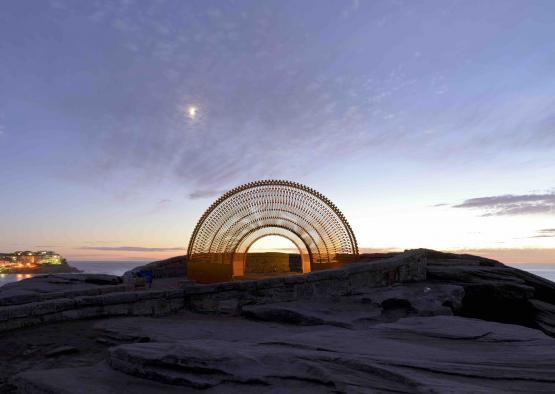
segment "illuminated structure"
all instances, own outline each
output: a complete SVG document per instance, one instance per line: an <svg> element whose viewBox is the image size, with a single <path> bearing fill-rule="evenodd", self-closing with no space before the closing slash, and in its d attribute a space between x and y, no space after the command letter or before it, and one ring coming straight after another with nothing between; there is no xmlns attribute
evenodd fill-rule
<svg viewBox="0 0 555 394"><path fill-rule="evenodd" d="M26 251L16 251L16 252L7 254L5 253L0 253L0 272L17 268L35 268L44 265L62 265L62 259L60 255L51 251L40 251L36 252Z"/></svg>
<svg viewBox="0 0 555 394"><path fill-rule="evenodd" d="M289 239L298 248L301 258L302 272L341 266L356 259L358 252L357 242L351 228L343 215L336 206L320 193L303 185L293 182L277 180L267 180L245 184L226 193L214 202L202 216L194 229L188 248L188 277L199 282L213 282L230 280L244 276L246 256L250 247L258 240L266 236L275 235Z"/></svg>

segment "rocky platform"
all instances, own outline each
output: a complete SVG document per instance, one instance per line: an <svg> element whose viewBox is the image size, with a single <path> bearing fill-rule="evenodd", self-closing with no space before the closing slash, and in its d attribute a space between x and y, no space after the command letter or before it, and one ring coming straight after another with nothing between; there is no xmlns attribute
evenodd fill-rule
<svg viewBox="0 0 555 394"><path fill-rule="evenodd" d="M115 291L124 291L125 287L120 277L112 275L98 274L89 274L76 273L72 274L57 274L43 275L6 284L0 287L0 306L18 305L39 302L46 299L51 299L73 297L81 295L92 295Z"/></svg>
<svg viewBox="0 0 555 394"><path fill-rule="evenodd" d="M534 329L449 315L417 316L417 311L397 320L390 315L361 303L357 316L347 327L338 327L337 322L323 323L314 321L312 316L303 318L300 322L287 324L264 320L251 320L238 317L216 316L184 313L168 318L128 318L107 320L96 323L95 330L98 341L106 346L105 359L90 366L33 370L17 374L12 382L20 393L117 393L124 392L149 393L172 392L257 393L263 392L278 393L298 392L317 393L370 393L381 392L426 393L439 392L462 393L553 392L555 388L555 340ZM305 316L311 307L301 304L288 306L300 316ZM68 354L58 356L67 365L84 355ZM361 324L360 317L366 314L368 320L375 324ZM382 320L396 320L387 323Z"/></svg>
<svg viewBox="0 0 555 394"><path fill-rule="evenodd" d="M0 340L0 348L14 350L0 354L0 378L5 382L0 391L20 393L178 393L196 392L219 393L288 393L292 392L323 393L380 393L391 392L414 393L543 393L555 392L555 340L553 336L553 283L494 261L473 256L455 255L427 251L427 281L372 288L356 288L345 294L280 302L269 302L267 297L231 309L227 313L198 313L186 310L164 317L128 317L69 322L18 330L17 338L11 338L7 332Z"/></svg>
<svg viewBox="0 0 555 394"><path fill-rule="evenodd" d="M493 321L516 324L539 329L551 336L555 337L555 283L525 271L506 266L497 261L476 256L445 253L428 250L427 255L427 282L431 284L450 284L457 285L463 288L465 293L461 308L456 310L458 315Z"/></svg>

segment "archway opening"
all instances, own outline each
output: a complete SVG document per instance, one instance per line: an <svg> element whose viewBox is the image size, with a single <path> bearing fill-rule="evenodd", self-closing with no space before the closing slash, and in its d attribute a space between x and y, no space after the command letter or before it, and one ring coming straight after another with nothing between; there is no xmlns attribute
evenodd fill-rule
<svg viewBox="0 0 555 394"><path fill-rule="evenodd" d="M253 229L238 242L233 254L233 277L237 279L258 279L265 277L305 273L311 271L311 252L304 239L293 231L283 227L275 226L267 226Z"/></svg>
<svg viewBox="0 0 555 394"><path fill-rule="evenodd" d="M301 252L297 246L289 239L281 235L267 235L260 238L250 245L245 256L245 276L250 276L260 274L270 274L274 275L279 274L302 273Z"/></svg>

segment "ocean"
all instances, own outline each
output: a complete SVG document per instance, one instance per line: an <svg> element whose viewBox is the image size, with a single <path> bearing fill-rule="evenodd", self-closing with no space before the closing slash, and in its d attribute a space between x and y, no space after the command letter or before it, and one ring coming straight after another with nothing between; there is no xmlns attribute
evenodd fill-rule
<svg viewBox="0 0 555 394"><path fill-rule="evenodd" d="M121 275L134 267L146 264L151 261L75 261L68 264L79 269L86 273L98 273L116 275ZM555 282L555 263L549 264L542 264L524 263L516 264L507 264L507 265L527 271L552 281ZM0 274L0 286L12 282L32 277L35 275L29 274Z"/></svg>
<svg viewBox="0 0 555 394"><path fill-rule="evenodd" d="M132 269L135 267L149 263L150 261L68 261L69 265L78 269L86 273L91 273L108 274L121 276L127 271ZM4 284L29 278L36 276L31 274L0 274L0 287Z"/></svg>
<svg viewBox="0 0 555 394"><path fill-rule="evenodd" d="M514 263L510 264L506 264L506 265L530 272L536 275L555 282L555 264L543 263L541 264L537 263L523 263L519 264Z"/></svg>

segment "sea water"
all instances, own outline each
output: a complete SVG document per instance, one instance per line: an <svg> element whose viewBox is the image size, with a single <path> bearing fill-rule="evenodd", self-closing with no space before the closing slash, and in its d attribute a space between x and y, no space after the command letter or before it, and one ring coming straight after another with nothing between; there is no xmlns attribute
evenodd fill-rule
<svg viewBox="0 0 555 394"><path fill-rule="evenodd" d="M151 261L68 261L69 265L78 269L85 273L106 274L122 276L126 272L138 266L149 263ZM41 275L27 274L0 274L0 286L5 284Z"/></svg>
<svg viewBox="0 0 555 394"><path fill-rule="evenodd" d="M555 282L555 264L543 263L511 263L506 265L530 272L536 275Z"/></svg>
<svg viewBox="0 0 555 394"><path fill-rule="evenodd" d="M68 264L86 273L96 273L116 275L120 276L127 271L141 265L147 264L150 261L75 261ZM507 265L527 271L544 278L555 282L555 263L550 264L548 263L541 264L531 263L512 263ZM31 274L0 274L0 286L7 283L22 280L35 276Z"/></svg>

